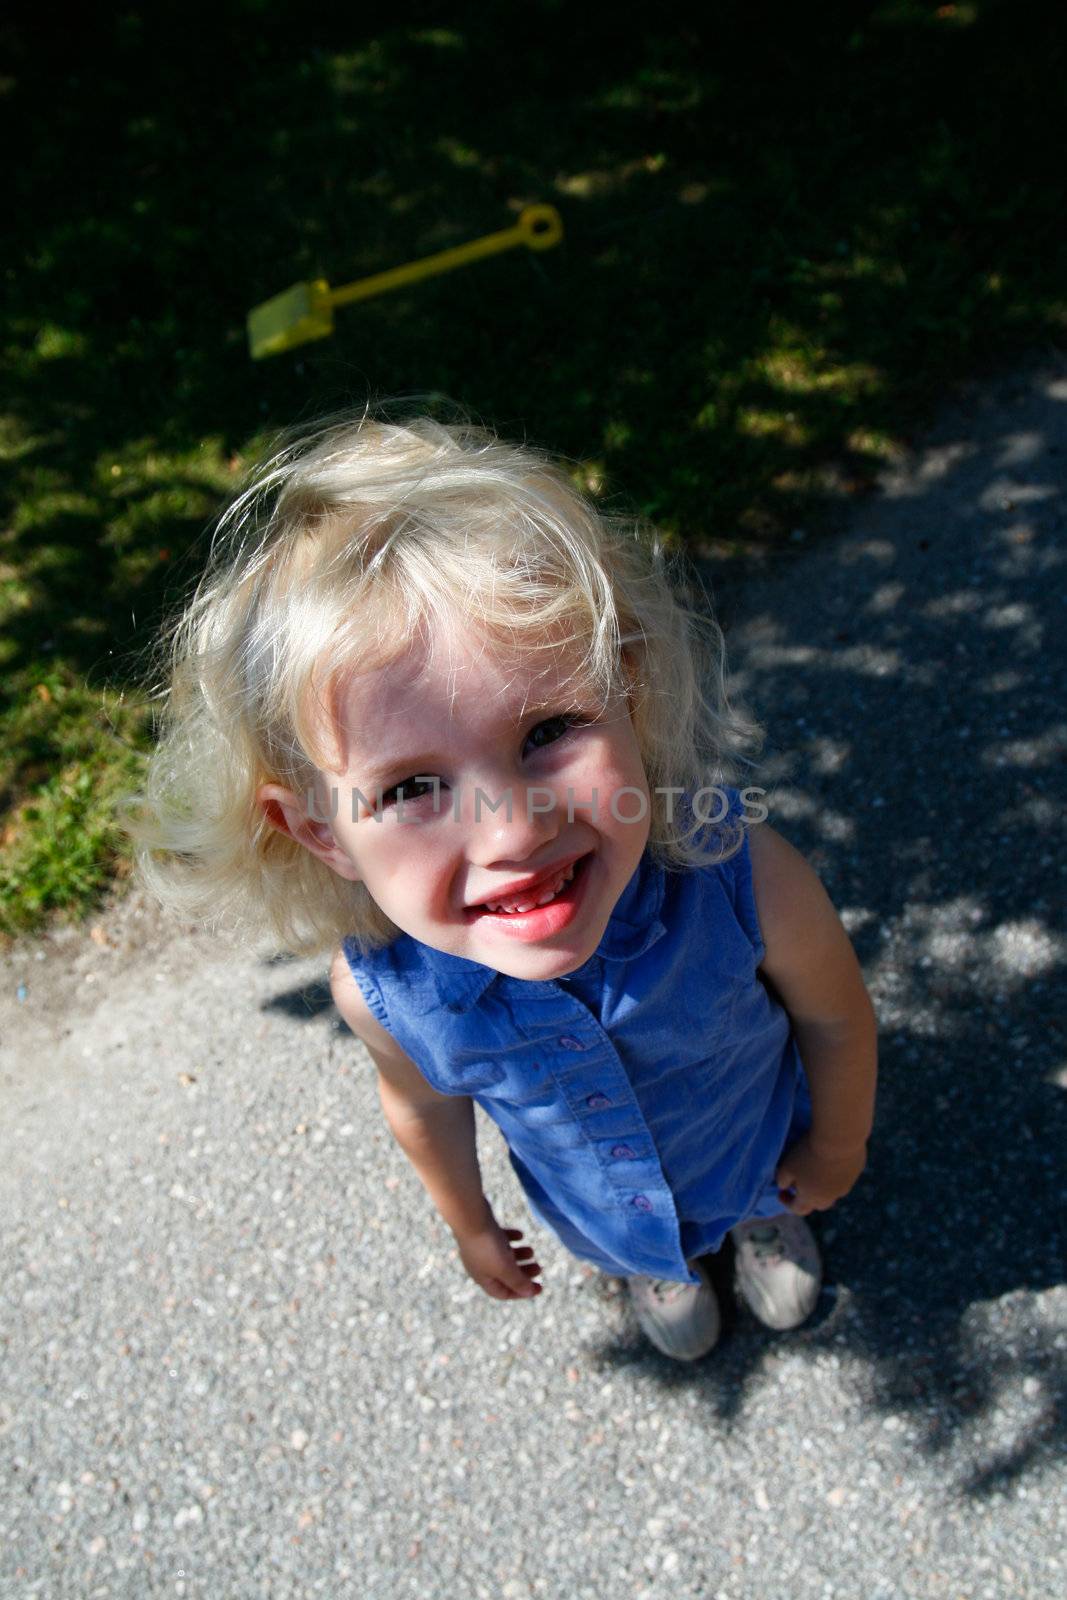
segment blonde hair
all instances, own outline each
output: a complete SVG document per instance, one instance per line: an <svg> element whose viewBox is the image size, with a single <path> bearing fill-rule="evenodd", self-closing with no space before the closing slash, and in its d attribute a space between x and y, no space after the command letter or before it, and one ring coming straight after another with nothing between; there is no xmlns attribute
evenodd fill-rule
<svg viewBox="0 0 1067 1600"><path fill-rule="evenodd" d="M349 882L268 823L255 795L271 781L303 795L316 784L332 684L354 664L380 666L425 632L459 619L466 630L522 650L581 650L580 678L603 694L626 691L651 793L650 848L665 866L682 867L720 858L741 842L721 829L712 845L690 811L672 806L663 791L688 792L728 782L759 738L755 726L726 701L724 643L715 620L685 604L675 590L662 542L634 519L603 515L575 489L564 471L538 450L508 443L468 423L445 425L422 416L395 423L364 415L293 437L259 469L219 520L205 570L191 602L163 638L168 680L161 738L150 760L144 792L127 802L123 823L135 840L139 874L155 895L185 918L253 934L267 931L295 954L323 952L350 934L366 949L390 941L397 932L360 884Z"/></svg>

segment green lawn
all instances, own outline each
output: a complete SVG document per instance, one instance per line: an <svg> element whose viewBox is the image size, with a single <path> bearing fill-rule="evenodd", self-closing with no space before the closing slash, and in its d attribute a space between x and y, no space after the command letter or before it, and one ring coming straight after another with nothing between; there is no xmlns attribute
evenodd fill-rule
<svg viewBox="0 0 1067 1600"><path fill-rule="evenodd" d="M0 437L6 503L0 552L0 928L11 934L86 909L125 866L108 808L135 778L153 731L142 659L159 618L194 575L210 518L270 429L372 396L444 392L490 423L566 454L595 493L637 507L719 563L784 544L799 524L816 533L834 499L865 492L883 459L921 423L952 379L1066 335L1067 267L1063 188L1067 20L1060 3L841 3L644 8L544 1L385 8L217 0L214 5L85 7L73 23L22 6L1 28L0 110L17 193L9 205ZM259 364L247 359L245 312L296 280L323 274L336 285L506 226L532 201L553 202L564 216L564 245L543 254L518 251L340 313L334 338Z"/></svg>

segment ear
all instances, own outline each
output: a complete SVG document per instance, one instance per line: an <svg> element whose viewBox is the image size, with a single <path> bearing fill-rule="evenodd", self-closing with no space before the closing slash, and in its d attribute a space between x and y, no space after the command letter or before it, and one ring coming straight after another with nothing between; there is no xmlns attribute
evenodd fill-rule
<svg viewBox="0 0 1067 1600"><path fill-rule="evenodd" d="M278 784L264 784L257 792L256 798L270 826L299 844L341 877L354 882L361 881L354 862L338 844L328 821L321 820L327 809L324 805L320 811L308 811L308 796L299 796Z"/></svg>

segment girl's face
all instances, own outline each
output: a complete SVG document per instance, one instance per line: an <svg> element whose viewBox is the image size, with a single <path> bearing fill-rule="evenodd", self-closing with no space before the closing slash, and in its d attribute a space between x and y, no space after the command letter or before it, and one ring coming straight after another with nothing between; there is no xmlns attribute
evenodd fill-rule
<svg viewBox="0 0 1067 1600"><path fill-rule="evenodd" d="M649 835L649 791L626 700L620 693L606 705L568 685L568 660L547 651L532 660L479 642L453 641L431 661L425 644L415 644L389 665L345 680L337 696L341 766L321 773L327 790L337 787L337 811L329 825L337 851L323 857L340 874L363 882L377 905L401 930L428 945L517 977L547 981L580 967L600 942L612 911L641 858Z"/></svg>

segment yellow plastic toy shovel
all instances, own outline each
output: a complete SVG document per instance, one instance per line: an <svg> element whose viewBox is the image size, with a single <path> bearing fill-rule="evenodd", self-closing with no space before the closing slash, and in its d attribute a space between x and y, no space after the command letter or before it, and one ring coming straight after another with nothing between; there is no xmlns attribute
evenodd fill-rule
<svg viewBox="0 0 1067 1600"><path fill-rule="evenodd" d="M300 344L332 334L334 325L333 311L337 307L376 296L402 286L452 270L467 263L523 245L534 250L544 250L558 244L563 232L561 219L555 208L546 204L524 208L516 225L433 255L332 289L324 279L298 283L253 309L247 319L250 354L254 360L283 352Z"/></svg>

